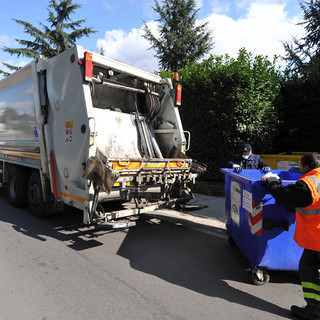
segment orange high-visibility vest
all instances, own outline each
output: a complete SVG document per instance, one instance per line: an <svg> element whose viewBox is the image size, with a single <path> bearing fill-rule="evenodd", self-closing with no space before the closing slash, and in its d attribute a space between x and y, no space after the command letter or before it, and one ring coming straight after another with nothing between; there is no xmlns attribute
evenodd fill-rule
<svg viewBox="0 0 320 320"><path fill-rule="evenodd" d="M302 208L296 208L296 228L294 238L298 245L306 249L317 251L320 251L320 168L316 168L308 172L299 179L306 183L311 192L313 202L310 206Z"/></svg>

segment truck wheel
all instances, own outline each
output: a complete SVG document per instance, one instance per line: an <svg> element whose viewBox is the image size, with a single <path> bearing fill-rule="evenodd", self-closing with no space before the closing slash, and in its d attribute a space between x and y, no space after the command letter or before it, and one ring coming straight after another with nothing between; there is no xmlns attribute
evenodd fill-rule
<svg viewBox="0 0 320 320"><path fill-rule="evenodd" d="M14 206L22 206L27 204L27 197L28 175L26 169L14 166L8 169L8 177L7 192L9 200L10 203Z"/></svg>
<svg viewBox="0 0 320 320"><path fill-rule="evenodd" d="M40 176L38 171L34 171L31 175L29 180L28 187L28 198L29 208L32 214L37 217L44 217L49 216L50 212L46 203L43 199L42 187L41 182Z"/></svg>

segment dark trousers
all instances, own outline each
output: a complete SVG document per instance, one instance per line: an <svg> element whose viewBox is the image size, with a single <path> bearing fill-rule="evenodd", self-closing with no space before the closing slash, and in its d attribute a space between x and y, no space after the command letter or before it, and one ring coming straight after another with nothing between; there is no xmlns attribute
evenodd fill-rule
<svg viewBox="0 0 320 320"><path fill-rule="evenodd" d="M320 315L320 252L304 249L304 250L299 263L299 274L303 290L305 300L306 300L308 307L312 309L315 313Z"/></svg>

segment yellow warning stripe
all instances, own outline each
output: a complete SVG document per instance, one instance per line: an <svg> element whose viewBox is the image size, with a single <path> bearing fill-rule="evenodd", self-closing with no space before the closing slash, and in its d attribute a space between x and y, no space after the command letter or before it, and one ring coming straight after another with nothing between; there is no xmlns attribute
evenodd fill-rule
<svg viewBox="0 0 320 320"><path fill-rule="evenodd" d="M120 186L120 183L119 182L115 182L113 186L118 187L116 186ZM125 182L125 185L130 185L133 183L129 182Z"/></svg>
<svg viewBox="0 0 320 320"><path fill-rule="evenodd" d="M182 162L178 161L176 162L169 162L169 167L187 167L187 163L186 162Z"/></svg>
<svg viewBox="0 0 320 320"><path fill-rule="evenodd" d="M187 167L187 166L186 162L182 162L176 161L174 162L169 162L168 164L165 162L154 162L144 163L143 162L142 167L153 168L163 168L167 166L171 168L174 168Z"/></svg>
<svg viewBox="0 0 320 320"><path fill-rule="evenodd" d="M60 194L65 197L70 198L72 199L83 203L84 201L84 199L76 196L71 195L61 192Z"/></svg>
<svg viewBox="0 0 320 320"><path fill-rule="evenodd" d="M141 168L164 168L168 166L170 168L178 168L187 167L187 163L185 162L176 161L172 161L167 164L166 162L142 162L134 161L126 162L114 161L113 164L113 169L116 170L138 170Z"/></svg>
<svg viewBox="0 0 320 320"><path fill-rule="evenodd" d="M142 166L144 168L162 168L166 166L166 163L162 162L151 162L147 163L143 163Z"/></svg>
<svg viewBox="0 0 320 320"><path fill-rule="evenodd" d="M5 154L15 156L19 156L29 158L33 158L40 159L40 155L38 154L26 153L22 152L8 151L1 151L0 149L0 153L3 154Z"/></svg>
<svg viewBox="0 0 320 320"><path fill-rule="evenodd" d="M124 169L128 170L132 170L134 169L139 170L141 166L141 162L137 161L122 162L118 161L114 161L113 164L113 169L116 170L124 170Z"/></svg>

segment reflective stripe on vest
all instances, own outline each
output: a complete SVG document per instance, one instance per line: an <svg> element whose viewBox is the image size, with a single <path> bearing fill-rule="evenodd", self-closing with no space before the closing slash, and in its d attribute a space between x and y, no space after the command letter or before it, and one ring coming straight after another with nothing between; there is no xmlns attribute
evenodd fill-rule
<svg viewBox="0 0 320 320"><path fill-rule="evenodd" d="M301 208L296 208L296 212L306 215L315 215L320 214L320 209L309 210L305 210Z"/></svg>
<svg viewBox="0 0 320 320"><path fill-rule="evenodd" d="M304 297L308 299L313 299L319 301L320 301L320 286L316 284L309 282L301 282L304 293Z"/></svg>

